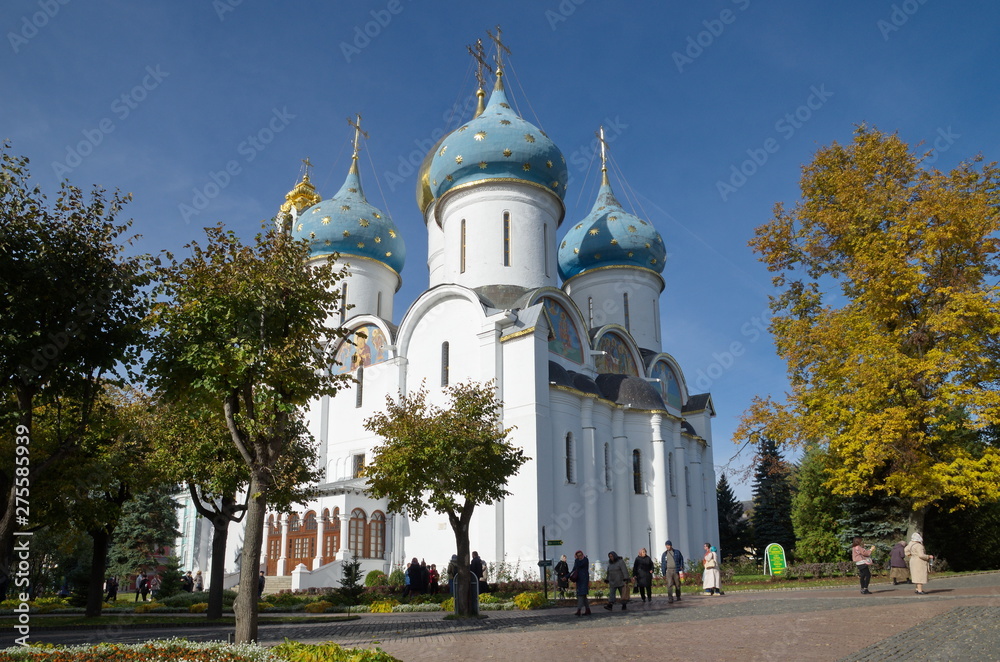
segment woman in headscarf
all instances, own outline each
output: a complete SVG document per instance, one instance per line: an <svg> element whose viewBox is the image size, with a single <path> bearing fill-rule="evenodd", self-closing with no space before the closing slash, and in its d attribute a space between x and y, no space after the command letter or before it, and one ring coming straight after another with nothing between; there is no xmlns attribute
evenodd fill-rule
<svg viewBox="0 0 1000 662"><path fill-rule="evenodd" d="M652 576L654 569L652 558L648 556L646 548L641 548L634 562L632 571L635 582L643 603L647 602L647 596L651 603L652 595Z"/></svg>
<svg viewBox="0 0 1000 662"><path fill-rule="evenodd" d="M569 576L570 570L568 564L566 555L562 555L560 561L555 565L554 570L556 577L557 587L561 597L565 597L565 593L569 586Z"/></svg>
<svg viewBox="0 0 1000 662"><path fill-rule="evenodd" d="M616 591L621 598L622 610L627 610L627 601L624 596L624 588L629 579L629 574L627 566L622 558L612 551L608 554L609 565L608 566L607 577L609 588L609 601L604 607L609 610L614 608Z"/></svg>
<svg viewBox="0 0 1000 662"><path fill-rule="evenodd" d="M718 554L715 547L706 542L704 545L705 553L703 561L704 568L703 573L703 587L707 595L721 595L725 594L721 590L721 577Z"/></svg>
<svg viewBox="0 0 1000 662"><path fill-rule="evenodd" d="M911 537L911 541L906 547L904 551L909 564L910 576L911 580L916 586L915 594L924 595L923 586L928 580L929 561L933 559L933 555L927 555L924 547L922 537L919 533L914 532Z"/></svg>
<svg viewBox="0 0 1000 662"><path fill-rule="evenodd" d="M589 560L580 549L575 554L575 559L573 568L570 574L570 580L576 582L577 606L576 616L581 616L581 610L585 609L584 615L591 615L591 611L588 598L589 588Z"/></svg>

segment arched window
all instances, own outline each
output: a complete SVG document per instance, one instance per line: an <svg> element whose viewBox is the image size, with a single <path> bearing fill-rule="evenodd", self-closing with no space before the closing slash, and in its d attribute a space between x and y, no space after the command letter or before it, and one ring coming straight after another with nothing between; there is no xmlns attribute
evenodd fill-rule
<svg viewBox="0 0 1000 662"><path fill-rule="evenodd" d="M358 367L356 381L356 408L360 408L363 403L364 379L364 367Z"/></svg>
<svg viewBox="0 0 1000 662"><path fill-rule="evenodd" d="M633 486L635 494L643 494L643 484L642 473L641 452L638 450L634 450L632 454L633 472Z"/></svg>
<svg viewBox="0 0 1000 662"><path fill-rule="evenodd" d="M377 294L377 306L376 315L381 317L382 313L382 293L380 290Z"/></svg>
<svg viewBox="0 0 1000 662"><path fill-rule="evenodd" d="M340 309L340 323L342 324L346 321L348 287L347 283L343 283L342 285L339 305Z"/></svg>
<svg viewBox="0 0 1000 662"><path fill-rule="evenodd" d="M299 531L300 527L300 522L297 514L293 514L289 515L289 532L295 532Z"/></svg>
<svg viewBox="0 0 1000 662"><path fill-rule="evenodd" d="M684 468L685 488L686 505L689 506L691 505L689 472L689 469L686 465Z"/></svg>
<svg viewBox="0 0 1000 662"><path fill-rule="evenodd" d="M339 508L334 508L333 514L329 518L324 534L324 555L328 560L333 560L339 551L340 547L341 533L341 529L340 512Z"/></svg>
<svg viewBox="0 0 1000 662"><path fill-rule="evenodd" d="M606 488L610 491L612 488L612 479L611 460L610 447L609 443L605 442L604 447L604 473Z"/></svg>
<svg viewBox="0 0 1000 662"><path fill-rule="evenodd" d="M588 327L593 329L594 325L594 321L593 298L589 296L587 300L588 314Z"/></svg>
<svg viewBox="0 0 1000 662"><path fill-rule="evenodd" d="M316 513L310 510L305 517L305 531L315 531L317 527Z"/></svg>
<svg viewBox="0 0 1000 662"><path fill-rule="evenodd" d="M511 266L511 221L510 212L506 211L503 214L503 266Z"/></svg>
<svg viewBox="0 0 1000 662"><path fill-rule="evenodd" d="M444 387L449 385L450 355L450 343L446 341L442 343L441 350L441 386Z"/></svg>
<svg viewBox="0 0 1000 662"><path fill-rule="evenodd" d="M674 473L674 462L673 453L668 453L668 469L669 489L671 496L676 496L675 482Z"/></svg>
<svg viewBox="0 0 1000 662"><path fill-rule="evenodd" d="M565 440L566 474L566 479L567 483L571 484L575 483L575 455L574 442L572 433L567 433Z"/></svg>
<svg viewBox="0 0 1000 662"><path fill-rule="evenodd" d="M462 219L460 226L460 273L465 273L466 269L466 219Z"/></svg>
<svg viewBox="0 0 1000 662"><path fill-rule="evenodd" d="M368 526L368 558L383 559L385 552L385 544L386 522L385 515L379 511L375 511L372 516Z"/></svg>
<svg viewBox="0 0 1000 662"><path fill-rule="evenodd" d="M349 532L348 549L352 555L363 556L365 548L365 533L367 526L367 517L364 511L359 508L352 510L349 526Z"/></svg>
<svg viewBox="0 0 1000 662"><path fill-rule="evenodd" d="M624 325L626 330L630 332L630 318L629 299L627 292L623 294Z"/></svg>

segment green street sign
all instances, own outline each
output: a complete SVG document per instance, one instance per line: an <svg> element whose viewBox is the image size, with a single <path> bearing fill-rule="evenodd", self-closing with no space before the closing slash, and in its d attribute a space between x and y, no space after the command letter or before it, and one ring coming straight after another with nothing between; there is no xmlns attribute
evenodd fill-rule
<svg viewBox="0 0 1000 662"><path fill-rule="evenodd" d="M557 546L562 545L564 544L562 540L547 540L546 543L549 546Z"/></svg>
<svg viewBox="0 0 1000 662"><path fill-rule="evenodd" d="M766 547L765 554L769 574L776 575L782 575L785 571L787 567L784 551L781 545L776 543L771 543Z"/></svg>
<svg viewBox="0 0 1000 662"><path fill-rule="evenodd" d="M544 560L542 560L538 561L538 566L541 567L551 567L552 565L552 560L548 559Z"/></svg>

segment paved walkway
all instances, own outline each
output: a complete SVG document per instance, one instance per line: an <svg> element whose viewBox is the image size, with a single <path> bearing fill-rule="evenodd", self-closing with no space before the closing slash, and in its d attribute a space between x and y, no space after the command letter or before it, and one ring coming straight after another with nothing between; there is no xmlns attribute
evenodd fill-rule
<svg viewBox="0 0 1000 662"><path fill-rule="evenodd" d="M685 660L903 660L1000 661L1000 572L931 581L928 596L915 596L910 585L875 584L869 597L847 589L791 590L733 593L721 597L691 596L670 606L661 597L649 606L633 600L628 611L595 609L592 617L574 617L574 609L564 608L527 612L484 612L488 617L477 622L445 621L440 613L366 614L352 622L261 626L260 641L275 644L286 637L308 642L333 641L347 645L378 646L407 662L461 660L541 660L548 662L591 660L644 660L670 658ZM34 630L32 639L57 643L79 643L103 641L131 642L177 635L196 640L226 639L231 629L179 627L136 630L110 627L95 631ZM1 632L0 646L10 645L13 635Z"/></svg>

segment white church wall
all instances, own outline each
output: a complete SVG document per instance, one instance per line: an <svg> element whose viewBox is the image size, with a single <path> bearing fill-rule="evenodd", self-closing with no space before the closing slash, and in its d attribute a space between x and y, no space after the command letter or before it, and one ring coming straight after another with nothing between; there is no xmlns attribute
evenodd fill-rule
<svg viewBox="0 0 1000 662"><path fill-rule="evenodd" d="M659 296L663 289L663 279L655 272L633 268L608 268L587 272L571 279L563 285L585 317L589 328L595 328L610 324L618 324L628 330L638 346L658 352L661 348L661 340L659 332Z"/></svg>

